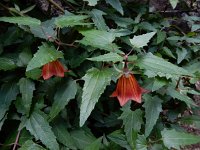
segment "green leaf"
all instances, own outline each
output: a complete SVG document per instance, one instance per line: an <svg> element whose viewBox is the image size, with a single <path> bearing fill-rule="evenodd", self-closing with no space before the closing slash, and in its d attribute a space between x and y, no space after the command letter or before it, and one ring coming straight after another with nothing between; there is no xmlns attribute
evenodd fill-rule
<svg viewBox="0 0 200 150"><path fill-rule="evenodd" d="M0 132L4 123L7 118L7 113L0 121Z"/></svg>
<svg viewBox="0 0 200 150"><path fill-rule="evenodd" d="M87 25L92 23L85 23L85 19L89 18L89 16L85 15L65 15L57 18L56 17L55 23L57 26L61 28L66 27L72 27L78 25Z"/></svg>
<svg viewBox="0 0 200 150"><path fill-rule="evenodd" d="M46 43L43 43L43 45L38 47L40 48L38 50L34 55L34 57L32 58L28 64L26 71L32 70L33 69L38 68L48 63L49 62L51 62L57 60L59 58L63 58L63 53L59 51L56 50L54 46L51 46Z"/></svg>
<svg viewBox="0 0 200 150"><path fill-rule="evenodd" d="M122 147L126 148L128 150L132 150L132 149L128 143L124 134L122 134L121 130L117 130L108 135L108 137L109 139Z"/></svg>
<svg viewBox="0 0 200 150"><path fill-rule="evenodd" d="M138 65L141 69L145 69L146 70L145 74L149 77L153 77L157 76L157 75L161 77L172 78L176 78L182 75L187 75L192 76L192 74L186 70L173 64L169 62L164 60L164 59L154 55L151 53L149 53L137 60L136 65Z"/></svg>
<svg viewBox="0 0 200 150"><path fill-rule="evenodd" d="M147 150L147 146L148 147L146 139L144 135L138 135L138 137L136 141L136 149L139 150Z"/></svg>
<svg viewBox="0 0 200 150"><path fill-rule="evenodd" d="M0 109L1 107L0 112L0 120L1 122L4 117L6 112L9 108L9 105L10 107L12 101L17 99L16 98L16 97L19 92L18 86L17 86L16 82L12 81L13 82L9 82L1 86L0 93Z"/></svg>
<svg viewBox="0 0 200 150"><path fill-rule="evenodd" d="M159 77L155 78L155 79L152 86L152 92L153 92L159 89L168 83L166 80L167 79L157 78Z"/></svg>
<svg viewBox="0 0 200 150"><path fill-rule="evenodd" d="M0 17L0 21L11 23L15 23L19 25L23 25L34 26L39 26L41 23L41 21L35 18L29 17L28 17L22 16L24 17Z"/></svg>
<svg viewBox="0 0 200 150"><path fill-rule="evenodd" d="M96 27L100 30L108 30L109 29L105 22L104 17L103 19L103 15L105 15L107 14L102 11L97 9L92 9L94 10L90 11L90 16L91 16L94 23Z"/></svg>
<svg viewBox="0 0 200 150"><path fill-rule="evenodd" d="M135 47L137 48L141 48L145 46L147 46L147 45L152 37L157 33L155 32L152 32L144 34L137 36L135 36L131 39L130 40L131 44Z"/></svg>
<svg viewBox="0 0 200 150"><path fill-rule="evenodd" d="M102 137L99 138L93 142L85 148L83 149L86 150L100 150L101 145Z"/></svg>
<svg viewBox="0 0 200 150"><path fill-rule="evenodd" d="M145 102L143 106L145 109L145 117L146 121L145 126L145 136L148 137L151 132L153 128L156 123L156 122L159 117L159 115L162 110L162 106L161 102L163 102L156 96L153 97L145 95Z"/></svg>
<svg viewBox="0 0 200 150"><path fill-rule="evenodd" d="M134 111L133 111L129 109L125 109L119 118L123 120L124 130L126 134L128 142L129 142L133 149L135 146L135 137L136 136L132 135L140 131L142 123L143 123L142 115L143 115L142 111L139 109L138 109Z"/></svg>
<svg viewBox="0 0 200 150"><path fill-rule="evenodd" d="M200 128L200 116L196 115L193 115L189 116L185 116L180 119L181 123L191 125L197 127L195 128Z"/></svg>
<svg viewBox="0 0 200 150"><path fill-rule="evenodd" d="M12 59L4 57L1 57L0 60L0 70L5 70L3 71L11 70L15 69L17 67L15 63Z"/></svg>
<svg viewBox="0 0 200 150"><path fill-rule="evenodd" d="M123 61L123 57L119 55L116 53L110 52L112 53L109 53L95 57L91 58L87 58L88 60L95 61L109 61L116 62L121 61L119 62Z"/></svg>
<svg viewBox="0 0 200 150"><path fill-rule="evenodd" d="M46 150L46 149L39 145L35 143L31 140L29 140L25 142L21 147L21 148L18 149L20 150Z"/></svg>
<svg viewBox="0 0 200 150"><path fill-rule="evenodd" d="M115 9L120 13L121 13L122 16L124 14L123 9L121 5L121 2L118 0L106 0L106 3L108 3Z"/></svg>
<svg viewBox="0 0 200 150"><path fill-rule="evenodd" d="M60 111L66 106L71 99L75 98L76 92L77 92L77 88L76 81L72 80L73 79L68 79L66 82L62 83L63 85L59 87L59 88L55 94L54 99L54 101L52 107L50 111L49 117L51 117L48 119L52 120L55 116L57 116Z"/></svg>
<svg viewBox="0 0 200 150"><path fill-rule="evenodd" d="M42 73L41 69L37 68L33 69L29 71L28 71L25 73L28 79L29 78L34 80L38 80L41 76L41 72Z"/></svg>
<svg viewBox="0 0 200 150"><path fill-rule="evenodd" d="M170 148L180 149L180 145L181 147L187 145L195 144L199 142L200 142L200 136L193 135L188 133L180 132L178 132L173 129L172 130L164 129L161 133L163 140L164 144L167 148L172 149Z"/></svg>
<svg viewBox="0 0 200 150"><path fill-rule="evenodd" d="M83 149L85 148L95 141L97 139L92 135L91 134L91 133L87 131L82 129L77 129L79 130L75 130L71 132L71 135L75 143L75 144L78 148L79 149Z"/></svg>
<svg viewBox="0 0 200 150"><path fill-rule="evenodd" d="M56 138L53 132L52 131L50 126L43 116L39 113L34 111L31 115L29 119L28 118L25 124L26 129L33 135L34 135L35 139L38 140L40 139L43 144L48 148L51 150L59 150L59 146L56 140Z"/></svg>
<svg viewBox="0 0 200 150"><path fill-rule="evenodd" d="M164 41L166 37L166 32L160 31L158 31L157 34L157 44L158 44Z"/></svg>
<svg viewBox="0 0 200 150"><path fill-rule="evenodd" d="M177 62L178 64L182 62L185 58L188 53L186 49L184 48L180 48L182 49L179 48L175 50L177 51L176 52L178 56Z"/></svg>
<svg viewBox="0 0 200 150"><path fill-rule="evenodd" d="M170 85L167 89L167 90L166 94L171 96L172 97L184 102L190 107L193 106L197 106L191 98L186 95L182 94L176 90L174 90L176 89L171 86Z"/></svg>
<svg viewBox="0 0 200 150"><path fill-rule="evenodd" d="M89 6L94 6L98 4L96 3L100 0L84 0L82 1L87 1Z"/></svg>
<svg viewBox="0 0 200 150"><path fill-rule="evenodd" d="M173 8L174 9L175 9L179 1L180 0L169 0L170 3Z"/></svg>
<svg viewBox="0 0 200 150"><path fill-rule="evenodd" d="M29 79L25 78L21 78L18 84L20 88L20 92L22 95L21 104L23 104L22 106L24 107L26 115L28 116L29 114L32 102L33 92L35 90L35 86L34 82L33 82Z"/></svg>
<svg viewBox="0 0 200 150"><path fill-rule="evenodd" d="M76 149L76 146L73 139L67 129L67 128L65 124L65 122L56 122L58 123L54 124L53 129L53 131L55 135L56 136L58 141L67 147L71 149Z"/></svg>
<svg viewBox="0 0 200 150"><path fill-rule="evenodd" d="M56 39L57 32L54 31L56 30L54 30L56 26L55 25L55 18L52 18L52 19L44 21L45 22L42 22L40 26L30 26L30 30L34 36L34 37L38 37L44 39L49 40L49 37Z"/></svg>
<svg viewBox="0 0 200 150"><path fill-rule="evenodd" d="M111 47L112 49L112 42L114 41L115 37L114 33L109 32L105 31L96 30L92 29L94 30L80 31L80 32L84 37L83 39L79 41L82 44L88 46L88 45L93 46L93 47L107 50L107 47Z"/></svg>
<svg viewBox="0 0 200 150"><path fill-rule="evenodd" d="M82 126L85 122L89 116L91 112L94 108L95 104L97 103L99 98L104 91L107 85L110 84L112 73L113 72L109 69L98 70L97 68L93 68L89 70L88 70L86 74L83 78L84 82L85 81L83 89L82 100L80 108L80 126Z"/></svg>

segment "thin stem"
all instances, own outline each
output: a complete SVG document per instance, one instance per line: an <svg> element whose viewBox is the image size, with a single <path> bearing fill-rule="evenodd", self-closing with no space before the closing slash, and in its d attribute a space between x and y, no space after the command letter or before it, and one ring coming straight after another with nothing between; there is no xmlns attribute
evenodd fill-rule
<svg viewBox="0 0 200 150"><path fill-rule="evenodd" d="M56 7L63 13L65 12L63 8L60 7L57 3L52 0L47 0Z"/></svg>
<svg viewBox="0 0 200 150"><path fill-rule="evenodd" d="M21 130L19 130L17 135L16 138L14 145L12 150L15 150L18 144L18 141L20 136Z"/></svg>

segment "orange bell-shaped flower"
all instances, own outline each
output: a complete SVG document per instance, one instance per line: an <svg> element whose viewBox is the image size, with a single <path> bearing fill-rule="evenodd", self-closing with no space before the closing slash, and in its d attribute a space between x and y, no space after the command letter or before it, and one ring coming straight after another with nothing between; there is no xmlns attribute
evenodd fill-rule
<svg viewBox="0 0 200 150"><path fill-rule="evenodd" d="M135 102L141 103L141 97L143 93L147 93L148 91L140 87L138 83L133 74L129 73L124 73L119 79L118 81L116 90L112 93L111 97L117 97L121 106L122 106L128 102L130 100L137 101Z"/></svg>
<svg viewBox="0 0 200 150"><path fill-rule="evenodd" d="M44 80L46 80L53 76L54 75L60 77L64 77L64 73L65 71L64 66L59 62L61 61L55 60L57 61L50 62L44 65L42 69L42 76Z"/></svg>

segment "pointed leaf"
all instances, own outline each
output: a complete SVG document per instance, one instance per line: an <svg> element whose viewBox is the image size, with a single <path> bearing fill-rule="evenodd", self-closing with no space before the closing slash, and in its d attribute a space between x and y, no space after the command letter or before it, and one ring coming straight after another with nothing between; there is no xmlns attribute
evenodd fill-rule
<svg viewBox="0 0 200 150"><path fill-rule="evenodd" d="M1 21L11 23L15 23L19 25L23 25L34 26L39 26L41 23L41 21L35 18L29 17L22 16L24 17L19 16L21 17L0 17L0 23Z"/></svg>
<svg viewBox="0 0 200 150"><path fill-rule="evenodd" d="M15 69L17 67L15 63L12 59L4 57L1 57L0 60L0 70L5 70L3 71L11 70Z"/></svg>
<svg viewBox="0 0 200 150"><path fill-rule="evenodd" d="M100 150L101 145L102 137L99 138L93 142L85 148L83 149L86 150Z"/></svg>
<svg viewBox="0 0 200 150"><path fill-rule="evenodd" d="M23 144L19 149L20 150L46 150L46 149L39 145L35 143L31 140L29 140L24 143Z"/></svg>
<svg viewBox="0 0 200 150"><path fill-rule="evenodd" d="M122 16L124 14L123 9L121 5L121 2L118 0L106 0L106 3L108 3L115 9L120 13L121 13Z"/></svg>
<svg viewBox="0 0 200 150"><path fill-rule="evenodd" d="M131 39L130 40L131 44L135 47L137 48L141 48L145 46L147 46L147 45L152 37L157 33L155 32L152 32L144 34L137 36L135 36Z"/></svg>
<svg viewBox="0 0 200 150"><path fill-rule="evenodd" d="M22 95L21 103L24 108L26 115L28 116L29 114L32 102L33 92L35 90L35 86L34 82L33 82L29 79L25 78L21 78L18 84L19 84L20 90L20 92Z"/></svg>
<svg viewBox="0 0 200 150"><path fill-rule="evenodd" d="M77 86L75 81L71 79L68 79L57 91L55 94L54 99L54 100L49 116L51 121L63 108L64 110L64 108L68 103L71 99L75 98L75 97L77 90Z"/></svg>
<svg viewBox="0 0 200 150"><path fill-rule="evenodd" d="M197 106L191 98L186 95L182 94L176 90L174 90L176 89L171 86L170 85L167 89L167 90L166 94L171 96L172 97L184 102L190 107L193 106Z"/></svg>
<svg viewBox="0 0 200 150"><path fill-rule="evenodd" d="M9 82L1 86L0 93L0 109L1 107L0 112L0 122L3 119L6 112L9 108L9 105L10 107L12 101L17 99L16 98L16 97L19 92L19 90L17 84L14 82Z"/></svg>
<svg viewBox="0 0 200 150"><path fill-rule="evenodd" d="M57 138L58 141L67 147L71 149L76 149L76 146L74 141L67 129L66 124L65 126L65 122L59 122L55 124L54 123L53 129L52 127L54 133Z"/></svg>
<svg viewBox="0 0 200 150"><path fill-rule="evenodd" d="M29 119L26 121L25 126L27 130L29 130L30 133L35 136L36 140L41 140L41 141L45 146L51 150L59 150L59 146L56 140L56 138L54 134L51 129L50 125L49 124L45 118L39 113L34 111L31 115Z"/></svg>
<svg viewBox="0 0 200 150"><path fill-rule="evenodd" d="M100 0L84 0L82 1L87 1L89 6L94 6L98 4L96 3Z"/></svg>
<svg viewBox="0 0 200 150"><path fill-rule="evenodd" d="M91 133L85 130L81 129L77 130L75 130L71 132L71 135L75 143L75 144L78 148L79 149L83 149L85 148L95 141L97 139L92 135L91 134Z"/></svg>
<svg viewBox="0 0 200 150"><path fill-rule="evenodd" d="M102 11L97 9L92 9L94 10L90 11L90 14L95 25L99 30L108 30L109 29L105 22L104 17L103 19L103 15L105 15L107 14Z"/></svg>
<svg viewBox="0 0 200 150"><path fill-rule="evenodd" d="M136 65L137 65L141 68L146 70L145 74L150 77L154 77L158 75L158 76L162 77L165 76L167 78L171 78L175 77L176 78L182 75L187 75L192 76L192 74L186 70L171 63L164 60L164 59L154 55L151 53L149 53L137 60Z"/></svg>
<svg viewBox="0 0 200 150"><path fill-rule="evenodd" d="M133 149L135 146L135 138L134 140L135 136L132 134L134 134L140 131L142 123L143 123L142 114L143 114L141 110L139 109L138 109L134 111L133 111L129 109L125 109L124 111L119 118L123 120L124 130L126 134L128 141L132 147Z"/></svg>
<svg viewBox="0 0 200 150"><path fill-rule="evenodd" d="M128 150L132 150L126 139L126 136L120 131L122 130L117 130L108 135L108 137L109 139L122 147L126 148Z"/></svg>
<svg viewBox="0 0 200 150"><path fill-rule="evenodd" d="M156 123L156 122L159 117L160 112L162 111L162 107L161 103L162 101L156 96L153 97L149 96L146 95L145 100L145 102L143 106L145 109L145 117L146 121L145 126L145 136L148 137L151 132L153 128Z"/></svg>
<svg viewBox="0 0 200 150"><path fill-rule="evenodd" d="M83 31L79 32L85 37L83 39L79 41L80 43L85 45L88 46L88 45L93 46L93 47L107 50L108 48L106 47L111 47L112 49L112 44L113 44L112 42L114 41L115 37L114 33L109 32L105 31L95 30L86 30L88 31Z"/></svg>
<svg viewBox="0 0 200 150"><path fill-rule="evenodd" d="M55 23L57 26L61 28L66 27L72 27L78 25L87 25L92 23L86 23L85 20L86 19L90 17L86 15L65 15L57 18L56 17Z"/></svg>
<svg viewBox="0 0 200 150"><path fill-rule="evenodd" d="M164 144L167 148L172 149L170 148L180 149L180 145L181 147L187 145L195 144L199 142L200 142L200 136L193 135L188 133L181 132L175 131L173 128L172 130L164 129L161 133L163 140Z"/></svg>
<svg viewBox="0 0 200 150"><path fill-rule="evenodd" d="M95 57L91 58L87 58L88 60L95 61L109 61L116 62L121 61L119 62L123 61L123 57L117 54L118 53L111 53L113 52L109 53Z"/></svg>
<svg viewBox="0 0 200 150"><path fill-rule="evenodd" d="M97 103L99 98L104 91L107 85L110 84L112 73L113 72L109 69L97 70L99 69L93 68L89 70L88 70L86 74L83 78L84 82L85 81L83 89L82 100L80 108L80 126L82 126L85 122L89 116L91 112L94 108L95 104Z"/></svg>
<svg viewBox="0 0 200 150"><path fill-rule="evenodd" d="M176 49L176 52L178 56L177 62L178 64L182 62L185 58L188 52L187 51L185 48L179 49L180 48Z"/></svg>
<svg viewBox="0 0 200 150"><path fill-rule="evenodd" d="M148 144L144 135L138 135L138 137L136 141L136 149L139 150L147 150L148 145L146 144Z"/></svg>
<svg viewBox="0 0 200 150"><path fill-rule="evenodd" d="M57 60L58 58L62 58L63 57L63 53L59 51L56 50L54 46L51 46L46 43L43 43L43 45L38 47L40 48L38 50L34 55L34 56L30 61L28 64L26 71L27 71L40 67L49 62Z"/></svg>
<svg viewBox="0 0 200 150"><path fill-rule="evenodd" d="M169 0L170 3L173 9L175 9L179 1L180 0Z"/></svg>

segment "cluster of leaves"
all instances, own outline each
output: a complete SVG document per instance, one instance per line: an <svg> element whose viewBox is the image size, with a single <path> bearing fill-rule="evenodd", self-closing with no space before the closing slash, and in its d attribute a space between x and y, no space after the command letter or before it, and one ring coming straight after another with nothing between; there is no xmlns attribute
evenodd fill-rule
<svg viewBox="0 0 200 150"><path fill-rule="evenodd" d="M124 148L129 150L164 149L179 148L183 146L200 142L200 137L188 133L181 127L181 123L189 123L199 128L200 117L195 114L199 109L192 99L193 94L200 95L194 88L200 76L200 62L198 57L200 46L199 26L197 22L200 18L193 16L185 16L181 19L185 21L190 29L187 33L182 29L172 23L171 18L166 18L156 13L148 13L148 5L135 3L131 1L107 0L103 1L93 0L85 0L80 2L73 0L68 2L74 8L73 12L65 10L64 14L55 17L41 16L40 10L35 7L24 6L18 2L9 2L16 8L8 8L1 4L10 11L13 16L7 14L0 18L2 31L0 37L0 141L2 150L10 149L11 143L15 146L20 145L20 150L35 149L41 150L78 149L90 150L105 149L120 149ZM143 96L142 104L128 103L121 108L117 100L109 97L115 88L117 79L120 74L113 68L113 64L121 70L123 62L124 55L132 51L128 57L129 65L140 84L151 92ZM41 66L58 59L71 71L65 73L65 78L54 77L45 81L41 77ZM185 109L193 112L192 116L183 116ZM174 9L178 0L170 0ZM19 7L29 7L21 11Z"/></svg>

